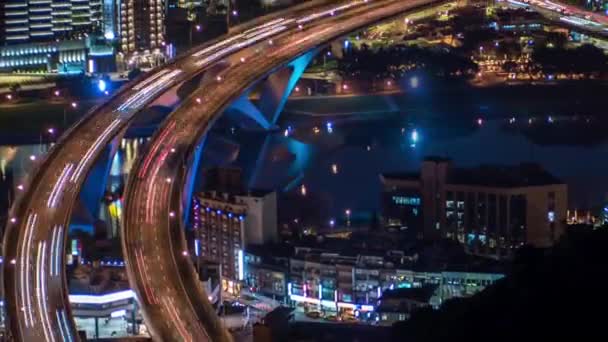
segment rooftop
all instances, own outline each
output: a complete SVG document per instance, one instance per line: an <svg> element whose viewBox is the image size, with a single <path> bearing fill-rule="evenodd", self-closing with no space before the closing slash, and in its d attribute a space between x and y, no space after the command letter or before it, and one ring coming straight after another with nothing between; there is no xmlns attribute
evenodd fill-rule
<svg viewBox="0 0 608 342"><path fill-rule="evenodd" d="M473 168L462 168L448 167L447 183L455 185L468 185L507 188L551 185L564 184L563 182L544 169L540 165L533 163L522 163L518 165L483 165ZM386 173L382 174L382 178L389 180L420 180L422 174L409 172L403 172L399 173ZM425 162L440 163L450 163L448 159L430 157L425 159Z"/></svg>
<svg viewBox="0 0 608 342"><path fill-rule="evenodd" d="M435 292L438 286L439 285L434 284L426 286L415 288L401 288L390 290L385 290L382 294L380 301L390 299L398 299L411 300L424 303L428 303Z"/></svg>

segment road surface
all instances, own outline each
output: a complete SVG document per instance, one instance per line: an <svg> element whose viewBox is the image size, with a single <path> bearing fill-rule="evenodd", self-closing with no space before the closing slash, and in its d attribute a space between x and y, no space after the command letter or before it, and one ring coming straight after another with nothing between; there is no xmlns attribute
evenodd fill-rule
<svg viewBox="0 0 608 342"><path fill-rule="evenodd" d="M150 142L148 150L139 157L132 169L126 192L125 220L123 238L123 246L131 278L137 280L131 285L142 297L141 308L148 318L146 322L155 335L178 340L198 340L191 335L203 330L221 335L214 323L213 313L206 297L201 290L184 240L182 222L181 193L186 183L186 176L189 172L188 159L194 148L200 148L200 141L214 120L238 97L254 83L298 56L336 38L384 19L430 4L429 0L377 0L365 1L365 6L332 11L323 19L312 22L308 20L314 16L304 17L289 25L282 33L242 51L242 55L235 55L225 59L227 67L216 77L212 78L183 102L179 108L168 116ZM195 329L196 322L205 327ZM239 219L226 215L226 219ZM170 309L171 304L175 306L175 310ZM170 327L177 322L178 327Z"/></svg>
<svg viewBox="0 0 608 342"><path fill-rule="evenodd" d="M235 53L260 40L274 35L273 26L293 16L311 11L305 6L284 12L285 17L274 17L251 28L245 27L204 46L194 49L171 63L153 70L124 87L105 103L91 111L62 136L53 149L43 158L39 160L33 177L27 185L18 189L21 193L11 211L4 238L4 259L6 263L4 270L5 301L9 331L15 341L74 341L78 340L69 305L64 268L64 253L71 212L80 190L89 172L111 141L120 137L139 112L156 99L174 87L215 65L225 56ZM323 8L323 4L315 3L314 8Z"/></svg>

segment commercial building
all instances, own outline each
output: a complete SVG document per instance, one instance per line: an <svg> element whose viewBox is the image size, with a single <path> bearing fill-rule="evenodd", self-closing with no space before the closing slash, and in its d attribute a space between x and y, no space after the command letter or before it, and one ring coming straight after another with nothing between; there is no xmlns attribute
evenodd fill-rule
<svg viewBox="0 0 608 342"><path fill-rule="evenodd" d="M386 291L405 289L433 288L427 299L419 305L429 305L436 307L446 300L455 297L466 297L475 294L505 276L499 271L487 268L464 270L456 265L448 265L446 269L428 270L419 269L413 256L406 256L396 251L374 254L369 253L353 255L345 255L320 249L304 247L287 248L286 247L268 246L250 246L245 253L244 267L244 281L251 291L293 305L311 305L313 309L355 316L364 313L366 318L372 318L372 313L376 312ZM386 314L385 321L408 318L399 316L406 313L385 306L384 310Z"/></svg>
<svg viewBox="0 0 608 342"><path fill-rule="evenodd" d="M37 42L47 42L59 39L74 38L80 34L97 32L101 27L102 13L102 0L4 0L2 7L3 16L0 21L4 22L3 28L4 44L13 44Z"/></svg>
<svg viewBox="0 0 608 342"><path fill-rule="evenodd" d="M208 193L202 193L194 199L193 211L194 248L195 256L203 263L208 262L221 264L221 277L231 281L244 280L243 269L244 247L249 244L259 244L276 242L277 236L276 192L252 192L242 195L230 195L213 191Z"/></svg>
<svg viewBox="0 0 608 342"><path fill-rule="evenodd" d="M418 309L430 306L430 302L435 293L438 286L432 284L423 287L413 288L408 288L390 289L383 292L381 297L378 302L377 310L378 316L378 321L385 323L393 323L397 321L403 321L409 319L412 313Z"/></svg>
<svg viewBox="0 0 608 342"><path fill-rule="evenodd" d="M422 164L421 173L394 173L381 175L383 190L382 198L383 212L386 225L409 231L418 238L433 240L445 238L459 241L471 253L498 257L511 255L514 250L524 244L530 244L537 247L548 247L554 244L564 232L566 216L568 190L566 185L534 163L514 166L484 166L468 169L454 168L449 160L440 158L427 158Z"/></svg>
<svg viewBox="0 0 608 342"><path fill-rule="evenodd" d="M90 37L80 39L52 41L35 43L26 43L15 45L8 45L0 48L0 71L5 72L74 74L104 72L115 69L114 53L111 47L102 45L98 47Z"/></svg>

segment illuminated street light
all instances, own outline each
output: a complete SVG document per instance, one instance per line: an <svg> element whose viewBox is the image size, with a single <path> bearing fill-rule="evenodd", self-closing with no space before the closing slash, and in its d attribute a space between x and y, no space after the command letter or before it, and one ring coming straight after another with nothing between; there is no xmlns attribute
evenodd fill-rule
<svg viewBox="0 0 608 342"><path fill-rule="evenodd" d="M11 223L16 223L17 221L18 220L14 217L10 219Z"/></svg>
<svg viewBox="0 0 608 342"><path fill-rule="evenodd" d="M350 219L351 215L351 211L350 209L346 209L345 212L347 220L346 224L349 228L351 224Z"/></svg>
<svg viewBox="0 0 608 342"><path fill-rule="evenodd" d="M336 220L332 219L329 221L330 226L333 228L335 225L335 221Z"/></svg>
<svg viewBox="0 0 608 342"><path fill-rule="evenodd" d="M173 180L169 177L167 177L166 180L167 183L171 183L172 181Z"/></svg>
<svg viewBox="0 0 608 342"><path fill-rule="evenodd" d="M32 161L35 161L36 160L36 156L34 155L30 155L29 159Z"/></svg>
<svg viewBox="0 0 608 342"><path fill-rule="evenodd" d="M307 194L307 190L305 185L303 185L305 184L301 185L300 191L302 196L306 196Z"/></svg>
<svg viewBox="0 0 608 342"><path fill-rule="evenodd" d="M46 131L50 134L54 134L55 132L54 128L50 128Z"/></svg>
<svg viewBox="0 0 608 342"><path fill-rule="evenodd" d="M477 120L477 124L480 126L484 125L483 124L483 120L482 118L478 118Z"/></svg>
<svg viewBox="0 0 608 342"><path fill-rule="evenodd" d="M24 186L21 184L20 183L17 187L17 189L22 191L23 189L24 191Z"/></svg>
<svg viewBox="0 0 608 342"><path fill-rule="evenodd" d="M175 212L171 211L169 214L169 215L171 218L175 217Z"/></svg>
<svg viewBox="0 0 608 342"><path fill-rule="evenodd" d="M182 254L184 256L188 256L188 251L183 251Z"/></svg>
<svg viewBox="0 0 608 342"><path fill-rule="evenodd" d="M241 57L240 60L243 64L246 60L244 57Z"/></svg>
<svg viewBox="0 0 608 342"><path fill-rule="evenodd" d="M107 88L107 83L102 79L101 78L98 82L98 88L101 92L105 92Z"/></svg>
<svg viewBox="0 0 608 342"><path fill-rule="evenodd" d="M59 94L61 94L59 90L55 90L54 93L54 95L57 97L61 95Z"/></svg>
<svg viewBox="0 0 608 342"><path fill-rule="evenodd" d="M419 80L418 77L414 76L410 78L410 84L411 88L418 88L419 84Z"/></svg>
<svg viewBox="0 0 608 342"><path fill-rule="evenodd" d="M72 102L71 105L72 108L77 108L78 104L76 102Z"/></svg>
<svg viewBox="0 0 608 342"><path fill-rule="evenodd" d="M235 10L233 10L232 13L233 16L238 16L238 12Z"/></svg>
<svg viewBox="0 0 608 342"><path fill-rule="evenodd" d="M202 28L201 25L196 25L195 27L198 32L200 32Z"/></svg>
<svg viewBox="0 0 608 342"><path fill-rule="evenodd" d="M199 98L196 98L196 102L199 104L203 103L201 102L203 101Z"/></svg>
<svg viewBox="0 0 608 342"><path fill-rule="evenodd" d="M6 97L9 101L10 100L12 99L12 94L7 94Z"/></svg>

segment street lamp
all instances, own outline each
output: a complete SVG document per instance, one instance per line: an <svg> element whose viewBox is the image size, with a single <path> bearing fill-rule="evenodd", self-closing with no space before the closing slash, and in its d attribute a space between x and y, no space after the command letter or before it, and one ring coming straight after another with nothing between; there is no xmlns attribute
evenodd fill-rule
<svg viewBox="0 0 608 342"><path fill-rule="evenodd" d="M349 228L351 224L350 219L351 215L351 211L350 209L346 209L345 212L347 219L347 225Z"/></svg>

